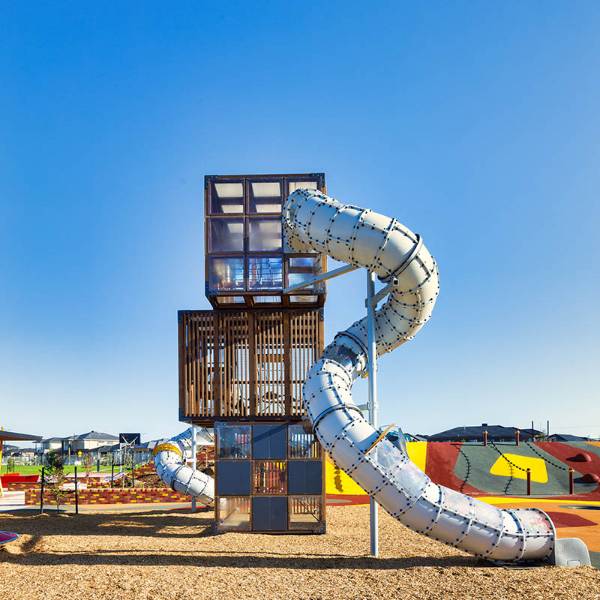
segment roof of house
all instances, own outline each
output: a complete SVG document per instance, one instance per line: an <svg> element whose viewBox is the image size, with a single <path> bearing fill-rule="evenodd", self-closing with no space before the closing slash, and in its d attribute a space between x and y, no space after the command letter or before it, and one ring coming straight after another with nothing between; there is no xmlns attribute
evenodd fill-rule
<svg viewBox="0 0 600 600"><path fill-rule="evenodd" d="M12 432L10 431L0 430L0 441L34 441L39 442L42 438L39 436L28 434Z"/></svg>
<svg viewBox="0 0 600 600"><path fill-rule="evenodd" d="M591 438L578 436L570 434L559 434L555 433L548 436L548 439L552 441L564 441L568 442L589 441Z"/></svg>
<svg viewBox="0 0 600 600"><path fill-rule="evenodd" d="M13 454L14 454L36 453L36 452L35 448L30 447L22 448L17 448L15 446L11 452Z"/></svg>
<svg viewBox="0 0 600 600"><path fill-rule="evenodd" d="M67 438L55 437L51 437L49 438L45 438L42 440L42 443L46 443L61 442L65 439L69 439Z"/></svg>
<svg viewBox="0 0 600 600"><path fill-rule="evenodd" d="M99 432L92 430L92 431L78 435L73 439L78 440L86 440L101 441L110 440L108 441L114 440L118 441L118 436L110 434Z"/></svg>
<svg viewBox="0 0 600 600"><path fill-rule="evenodd" d="M520 432L522 437L524 438L542 435L541 431L529 429L522 429L514 427L507 427L499 425L493 425L483 424L479 426L467 426L457 427L428 436L428 440L433 441L455 440L458 441L465 439L483 439L483 432L487 431L490 440L499 439L514 439L517 428Z"/></svg>
<svg viewBox="0 0 600 600"><path fill-rule="evenodd" d="M100 446L92 450L92 452L109 452L118 451L121 445L117 444L108 444L110 445L106 445Z"/></svg>

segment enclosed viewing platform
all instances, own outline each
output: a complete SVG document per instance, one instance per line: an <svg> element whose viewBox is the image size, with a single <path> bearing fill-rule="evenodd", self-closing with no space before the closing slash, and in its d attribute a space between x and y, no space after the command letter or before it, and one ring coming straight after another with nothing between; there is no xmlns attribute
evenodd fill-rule
<svg viewBox="0 0 600 600"><path fill-rule="evenodd" d="M284 295L283 288L301 283L326 270L326 257L316 254L300 254L292 252L284 244L281 220L282 203L289 194L300 188L318 189L326 192L324 173L309 174L205 176L205 206L206 294L213 307L237 309L245 307L296 307L323 306L325 299L325 286L321 282L292 294Z"/></svg>

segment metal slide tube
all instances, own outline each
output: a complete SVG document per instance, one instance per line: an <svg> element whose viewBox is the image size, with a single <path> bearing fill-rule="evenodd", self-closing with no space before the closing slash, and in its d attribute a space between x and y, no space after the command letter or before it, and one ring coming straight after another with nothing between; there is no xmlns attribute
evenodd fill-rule
<svg viewBox="0 0 600 600"><path fill-rule="evenodd" d="M204 430L191 427L182 433L170 439L158 443L153 450L155 468L160 478L174 490L198 499L203 503L208 504L214 502L214 482L213 478L198 470L185 465L186 458L191 458L193 450L196 446L194 438L198 435L210 435Z"/></svg>
<svg viewBox="0 0 600 600"><path fill-rule="evenodd" d="M352 398L351 387L355 379L368 369L368 329L365 317L337 335L308 373L303 390L304 402L317 436L336 464L355 480L388 512L413 530L479 556L502 561L539 560L552 557L555 541L555 529L547 514L537 509L516 509L502 510L434 483L410 461L407 454L384 437L376 443L380 433L363 418ZM375 314L375 334L377 355L385 354L411 339L429 319L439 291L437 265L420 238L396 220L362 208L344 204L317 191L300 189L291 194L284 205L283 224L287 244L296 251L311 251L327 254L335 259L376 272L380 280L391 284L389 298Z"/></svg>

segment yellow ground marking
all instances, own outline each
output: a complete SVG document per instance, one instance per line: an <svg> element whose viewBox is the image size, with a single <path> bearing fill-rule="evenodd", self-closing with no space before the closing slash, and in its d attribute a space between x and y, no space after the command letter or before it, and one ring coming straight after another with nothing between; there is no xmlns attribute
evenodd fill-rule
<svg viewBox="0 0 600 600"><path fill-rule="evenodd" d="M504 453L503 456L499 457L490 469L490 474L498 476L507 477L511 476L517 479L526 479L526 469L531 468L531 481L544 484L548 482L548 477L545 460L540 458L536 458L507 453ZM513 467L510 463L512 463L520 468Z"/></svg>
<svg viewBox="0 0 600 600"><path fill-rule="evenodd" d="M555 504L578 505L600 506L600 501L580 500L576 498L570 499L559 499L543 498L543 499L530 496L528 497L513 497L505 496L501 497L495 496L488 496L482 497L478 496L476 499L489 504L533 504L548 503Z"/></svg>
<svg viewBox="0 0 600 600"><path fill-rule="evenodd" d="M366 492L345 473L335 465L331 459L327 456L326 463L326 494L333 494L356 495L366 495ZM427 442L421 441L417 442L407 442L407 451L410 458L420 470L425 470L426 460Z"/></svg>
<svg viewBox="0 0 600 600"><path fill-rule="evenodd" d="M595 446L600 447L600 441L589 441L588 444Z"/></svg>
<svg viewBox="0 0 600 600"><path fill-rule="evenodd" d="M334 464L330 457L326 457L326 494L333 494L356 495L366 495L366 492L344 472Z"/></svg>
<svg viewBox="0 0 600 600"><path fill-rule="evenodd" d="M415 442L407 442L407 451L410 458L413 463L421 470L425 472L426 467L427 441L417 441Z"/></svg>

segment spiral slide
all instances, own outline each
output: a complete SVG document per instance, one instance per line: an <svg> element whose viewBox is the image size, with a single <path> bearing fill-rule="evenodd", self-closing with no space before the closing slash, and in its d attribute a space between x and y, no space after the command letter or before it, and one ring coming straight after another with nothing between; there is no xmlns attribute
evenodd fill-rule
<svg viewBox="0 0 600 600"><path fill-rule="evenodd" d="M391 443L366 421L352 399L351 388L354 380L367 371L367 326L365 317L337 335L308 373L303 390L304 403L318 438L335 463L365 490L390 514L415 531L481 557L503 562L546 561L565 566L590 565L589 554L584 542L574 538L557 540L553 523L546 513L538 509L514 509L502 510L435 483L412 463L404 450ZM366 209L344 204L317 191L300 189L290 195L283 208L284 234L289 245L297 252L319 252L355 266L370 269L385 283L391 283L389 297L375 315L376 354L383 355L413 338L430 317L439 290L437 265L419 236L395 220Z"/></svg>
<svg viewBox="0 0 600 600"><path fill-rule="evenodd" d="M502 510L435 483L412 463L407 454L369 425L352 399L351 388L355 379L367 371L367 326L365 318L337 335L308 373L303 389L304 403L318 439L339 467L374 498L387 512L415 531L481 557L502 562L545 561L562 566L590 565L589 553L584 543L576 538L557 539L554 525L546 513L536 508ZM395 220L366 209L344 204L315 190L298 189L290 195L283 208L283 224L286 243L298 252L316 252L326 254L337 260L374 271L381 281L392 284L388 299L376 313L375 330L378 356L387 353L414 337L429 318L439 291L437 265L419 236ZM187 466L184 458L191 455L192 431L188 429L178 436L158 444L154 450L156 472L171 488L209 503L214 500L214 482L212 478Z"/></svg>

